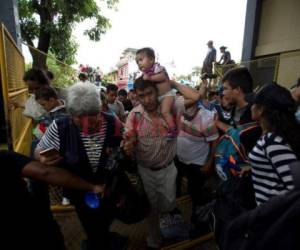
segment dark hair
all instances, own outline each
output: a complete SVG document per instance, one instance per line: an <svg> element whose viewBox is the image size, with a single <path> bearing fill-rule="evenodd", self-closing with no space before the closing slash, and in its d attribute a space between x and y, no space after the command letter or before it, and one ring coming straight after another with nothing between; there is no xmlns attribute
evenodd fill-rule
<svg viewBox="0 0 300 250"><path fill-rule="evenodd" d="M87 74L83 72L82 72L80 73L79 73L78 77L81 81L81 79L86 79L87 81L88 77Z"/></svg>
<svg viewBox="0 0 300 250"><path fill-rule="evenodd" d="M146 54L146 56L152 59L155 59L155 53L153 49L149 47L147 47L137 50L136 55L141 54Z"/></svg>
<svg viewBox="0 0 300 250"><path fill-rule="evenodd" d="M226 72L222 79L222 82L228 81L229 85L234 89L239 87L243 92L245 94L251 93L253 90L253 81L252 77L250 73L246 67L240 67L242 68L237 68L229 70Z"/></svg>
<svg viewBox="0 0 300 250"><path fill-rule="evenodd" d="M57 93L54 88L53 88L49 86L44 86L40 88L36 91L35 95L35 99L37 100L42 99L48 101L49 101L50 98L58 99L58 97Z"/></svg>
<svg viewBox="0 0 300 250"><path fill-rule="evenodd" d="M142 76L138 78L137 78L134 83L134 90L137 91L135 90L140 90L142 91L149 87L153 87L157 92L157 90L156 86L154 82L148 80L144 80Z"/></svg>
<svg viewBox="0 0 300 250"><path fill-rule="evenodd" d="M52 81L54 79L54 75L51 71L47 70L46 73L47 77Z"/></svg>
<svg viewBox="0 0 300 250"><path fill-rule="evenodd" d="M124 89L120 89L118 92L118 96L122 96L127 97L127 95L128 95L126 90Z"/></svg>
<svg viewBox="0 0 300 250"><path fill-rule="evenodd" d="M39 84L40 85L50 85L50 83L49 79L43 70L35 68L33 68L24 73L23 81L27 82L28 81L33 81Z"/></svg>
<svg viewBox="0 0 300 250"><path fill-rule="evenodd" d="M107 98L104 92L100 92L100 97L102 104L103 105L107 104Z"/></svg>
<svg viewBox="0 0 300 250"><path fill-rule="evenodd" d="M263 118L267 122L268 130L282 137L291 147L294 153L296 154L298 159L300 159L300 125L297 121L295 115L296 109L296 105L289 90L275 83L267 85L260 90L256 95L254 99L254 103L263 108Z"/></svg>
<svg viewBox="0 0 300 250"><path fill-rule="evenodd" d="M109 84L108 86L107 84L106 91L107 93L112 92L117 92L118 90L118 89L117 85L113 84Z"/></svg>
<svg viewBox="0 0 300 250"><path fill-rule="evenodd" d="M218 96L220 94L216 91L209 91L208 93L208 97L209 99L215 96Z"/></svg>

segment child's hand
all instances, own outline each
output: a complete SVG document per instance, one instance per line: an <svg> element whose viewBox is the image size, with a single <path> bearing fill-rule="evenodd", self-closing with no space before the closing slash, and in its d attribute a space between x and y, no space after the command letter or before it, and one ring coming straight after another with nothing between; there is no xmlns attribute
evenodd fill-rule
<svg viewBox="0 0 300 250"><path fill-rule="evenodd" d="M143 74L143 80L150 80L151 77L149 75L145 74Z"/></svg>

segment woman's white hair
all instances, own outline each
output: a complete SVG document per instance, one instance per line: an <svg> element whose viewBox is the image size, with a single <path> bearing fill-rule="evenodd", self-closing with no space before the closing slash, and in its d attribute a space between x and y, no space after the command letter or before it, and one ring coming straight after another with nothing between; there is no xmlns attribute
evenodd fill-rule
<svg viewBox="0 0 300 250"><path fill-rule="evenodd" d="M67 89L67 108L70 114L73 115L85 115L94 114L100 112L101 101L100 96L100 92L95 85L90 83L85 82L78 82Z"/></svg>

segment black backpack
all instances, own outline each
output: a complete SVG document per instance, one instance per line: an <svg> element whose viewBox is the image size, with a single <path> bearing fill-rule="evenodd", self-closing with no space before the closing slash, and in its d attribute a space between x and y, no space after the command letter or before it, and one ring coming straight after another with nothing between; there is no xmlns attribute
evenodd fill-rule
<svg viewBox="0 0 300 250"><path fill-rule="evenodd" d="M298 161L290 165L293 178L294 179L295 189L283 195L273 197L268 201L252 210L244 213L232 221L227 228L224 237L224 241L222 245L222 250L264 250L269 249L276 250L280 250L284 249L289 250L300 250L300 162Z"/></svg>

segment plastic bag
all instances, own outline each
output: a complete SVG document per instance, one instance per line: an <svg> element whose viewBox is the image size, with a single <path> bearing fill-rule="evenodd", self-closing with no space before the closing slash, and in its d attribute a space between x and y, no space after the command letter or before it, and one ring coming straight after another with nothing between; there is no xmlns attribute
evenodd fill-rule
<svg viewBox="0 0 300 250"><path fill-rule="evenodd" d="M31 118L37 121L39 121L42 117L46 115L46 111L44 109L35 99L35 95L31 95L27 100L25 104L25 108L23 112L23 115Z"/></svg>

